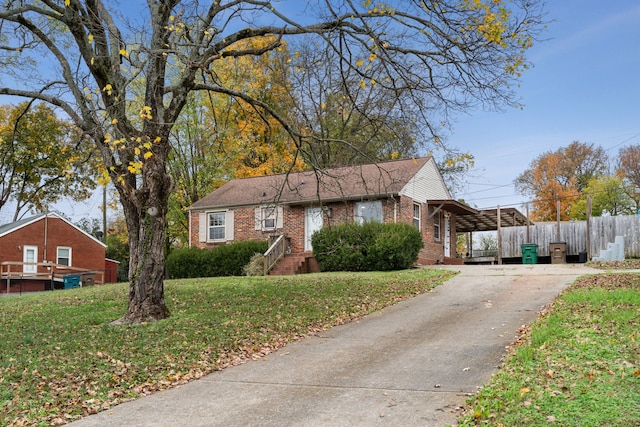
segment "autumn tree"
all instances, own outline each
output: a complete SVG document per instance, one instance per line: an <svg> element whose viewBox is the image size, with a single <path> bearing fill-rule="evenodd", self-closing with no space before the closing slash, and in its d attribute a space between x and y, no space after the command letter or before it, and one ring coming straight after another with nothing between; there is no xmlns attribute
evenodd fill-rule
<svg viewBox="0 0 640 427"><path fill-rule="evenodd" d="M635 212L640 212L640 145L632 145L619 150L616 172L617 176L623 180L625 193L635 204Z"/></svg>
<svg viewBox="0 0 640 427"><path fill-rule="evenodd" d="M39 99L59 107L99 147L108 173L119 194L129 233L130 254L128 311L117 323L157 320L168 316L163 284L166 219L169 198L174 185L167 170L171 133L193 91L211 92L243 101L264 116L271 116L292 138L298 150L308 147L313 137L267 99L258 99L249 88L216 72L223 59L262 55L280 48L285 40L291 50L301 36L308 36L335 51L342 69L358 73L365 88L384 87L388 97L399 97L415 117L415 125L429 130L454 112L481 104L496 105L513 104L512 84L527 65L525 55L541 28L541 3L537 0L501 0L400 2L396 8L370 2L326 1L284 4L261 0L200 2L196 0L161 0L140 4L132 1L123 9L122 4L105 0L11 0L0 9L1 65L0 94ZM243 40L275 35L271 42L260 48L247 46ZM383 66L368 68L365 61L373 55ZM131 89L137 84L143 88L141 97L134 97ZM291 7L305 7L304 14L288 13Z"/></svg>
<svg viewBox="0 0 640 427"><path fill-rule="evenodd" d="M175 187L169 201L168 220L168 246L183 246L188 240L188 220L186 208L231 178L281 173L304 168L301 156L296 157L297 149L293 139L271 115L266 115L245 101L224 94L211 92L193 92L190 96L181 116L171 133L172 150L168 165ZM283 116L291 107L288 91L288 69L278 64L287 64L288 50L285 45L259 56L225 57L216 67L216 74L228 81L230 86L246 86L247 93L259 101L272 104ZM267 36L245 40L239 44L248 48L261 49L275 41L275 36Z"/></svg>
<svg viewBox="0 0 640 427"><path fill-rule="evenodd" d="M0 210L10 201L14 208L13 221L17 220L30 211L44 212L53 204L66 198L78 201L88 198L96 185L91 166L95 158L94 153L95 149L72 124L58 118L52 108L43 103L24 102L16 106L0 106Z"/></svg>
<svg viewBox="0 0 640 427"><path fill-rule="evenodd" d="M557 202L560 201L561 206L560 216L562 220L568 220L571 216L571 205L578 200L582 192L591 180L599 177L607 172L608 160L606 153L602 148L591 144L574 141L569 146L561 148L555 151L550 151L542 154L531 163L528 169L518 176L514 182L515 186L522 194L533 197L533 209L531 215L532 219L539 221L555 220L557 216Z"/></svg>
<svg viewBox="0 0 640 427"><path fill-rule="evenodd" d="M634 203L629 196L626 191L624 182L620 178L610 175L604 175L597 178L591 179L579 198L571 206L571 218L583 220L586 219L586 198L590 197L592 201L591 206L591 212L593 216L612 215L626 215L634 212L633 207Z"/></svg>
<svg viewBox="0 0 640 427"><path fill-rule="evenodd" d="M400 157L407 158L417 154L417 142L420 129L403 109L403 96L389 96L387 88L372 81L365 82L361 71L362 67L375 74L380 73L376 68L384 66L375 53L370 53L368 57L356 60L356 67L344 67L339 54L329 45L310 39L309 43L296 50L282 67L291 67L290 78L291 83L287 86L294 117L300 128L307 130L309 142L303 149L303 157L318 167L330 167L368 163Z"/></svg>

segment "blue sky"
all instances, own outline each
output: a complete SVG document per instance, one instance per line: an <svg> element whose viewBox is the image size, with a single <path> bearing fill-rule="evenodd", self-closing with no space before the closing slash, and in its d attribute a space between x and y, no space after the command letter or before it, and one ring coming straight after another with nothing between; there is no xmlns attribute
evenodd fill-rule
<svg viewBox="0 0 640 427"><path fill-rule="evenodd" d="M524 109L510 109L502 113L474 111L457 119L447 143L474 154L476 162L466 189L458 192L456 196L479 208L491 208L497 205L525 210L521 205L529 198L516 193L512 182L540 154L566 146L575 140L599 145L606 149L610 157L616 157L620 147L640 143L640 3L632 0L616 0L609 2L577 0L550 0L546 8L550 22L542 41L530 50L529 57L534 66L524 74L518 93L524 105Z"/></svg>

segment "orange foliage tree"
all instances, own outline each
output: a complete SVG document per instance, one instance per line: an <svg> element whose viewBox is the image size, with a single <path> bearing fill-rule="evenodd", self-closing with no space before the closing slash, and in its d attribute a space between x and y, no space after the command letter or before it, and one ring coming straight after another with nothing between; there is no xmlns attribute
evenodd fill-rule
<svg viewBox="0 0 640 427"><path fill-rule="evenodd" d="M603 149L590 144L574 141L569 146L561 148L555 151L543 153L531 163L529 168L517 177L514 183L517 189L523 194L534 197L531 218L536 221L551 221L557 219L557 202L560 201L560 214L561 220L568 220L571 216L571 205L576 201L592 179L602 176L607 171L608 159Z"/></svg>
<svg viewBox="0 0 640 427"><path fill-rule="evenodd" d="M272 115L268 115L242 99L215 92L192 93L174 130L171 138L173 149L168 165L175 187L169 201L168 222L168 246L181 246L187 242L188 226L187 208L208 193L232 178L274 174L303 169L304 165L293 140ZM253 98L265 103L273 104L284 117L290 109L290 100L286 95L288 91L287 70L275 65L276 61L285 63L288 56L287 44L283 42L281 46L260 56L230 56L222 59L216 67L216 75L221 79L232 82L237 86L245 85L247 94ZM238 41L233 47L237 50L260 50L276 42L275 36L269 35Z"/></svg>

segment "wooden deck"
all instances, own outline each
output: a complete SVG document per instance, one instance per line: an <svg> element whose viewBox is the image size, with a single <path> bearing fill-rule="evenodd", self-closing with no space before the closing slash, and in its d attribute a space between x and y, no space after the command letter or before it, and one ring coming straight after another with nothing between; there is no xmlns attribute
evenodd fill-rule
<svg viewBox="0 0 640 427"><path fill-rule="evenodd" d="M9 261L0 263L0 292L5 293L38 291L59 289L63 289L64 277L70 275L79 275L85 278L84 282L91 285L104 282L104 272L66 266L53 263L33 263L13 262ZM25 266L27 270L33 269L33 272L25 271Z"/></svg>

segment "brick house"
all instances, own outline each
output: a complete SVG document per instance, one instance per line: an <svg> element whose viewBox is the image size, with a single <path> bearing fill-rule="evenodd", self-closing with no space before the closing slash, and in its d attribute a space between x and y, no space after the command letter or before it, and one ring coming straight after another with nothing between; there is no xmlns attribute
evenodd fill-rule
<svg viewBox="0 0 640 427"><path fill-rule="evenodd" d="M97 239L76 226L57 213L45 213L0 226L0 292L7 292L8 285L11 292L44 290L60 287L64 277L71 274L81 275L84 284L103 283L106 262L105 257L106 245Z"/></svg>
<svg viewBox="0 0 640 427"><path fill-rule="evenodd" d="M311 235L320 228L350 221L404 222L415 225L422 233L424 247L420 252L418 262L424 264L448 263L457 262L455 253L456 215L476 215L477 211L452 199L433 158L424 157L412 159L278 175L233 179L189 207L189 246L205 248L240 240L262 240L282 235L286 236L289 253L294 254L311 254Z"/></svg>

